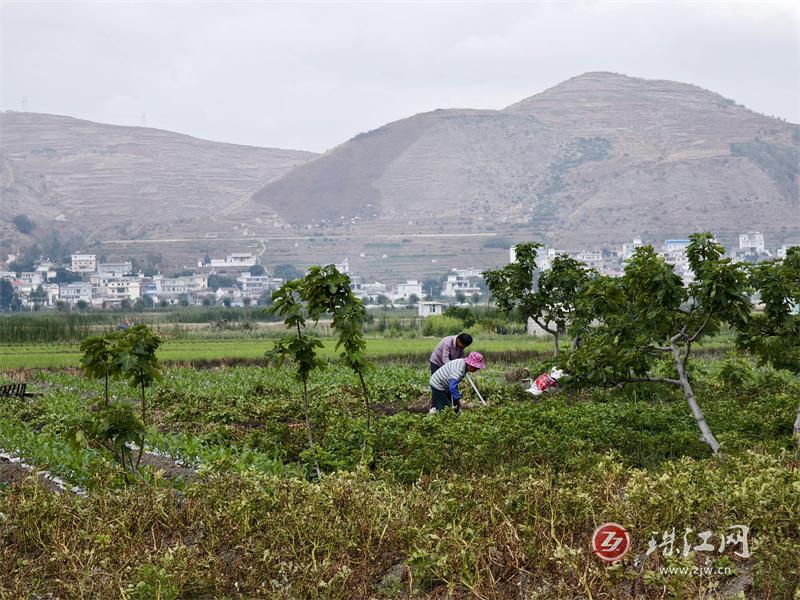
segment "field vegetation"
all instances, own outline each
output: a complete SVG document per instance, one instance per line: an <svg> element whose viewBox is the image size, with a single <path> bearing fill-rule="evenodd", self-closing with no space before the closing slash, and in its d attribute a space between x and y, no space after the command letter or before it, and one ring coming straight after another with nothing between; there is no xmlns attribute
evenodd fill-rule
<svg viewBox="0 0 800 600"><path fill-rule="evenodd" d="M599 287L638 283L595 278L576 297L564 325L584 341L575 345L559 325L559 365L574 367L558 393L531 396L526 381L553 367L553 341L483 330L470 349L485 353L488 366L474 378L488 405L482 407L471 389L465 389L464 411L429 415L427 356L438 337L366 335L362 308L336 270L319 269L276 294L274 312L286 322L281 338L159 340L146 325L121 333L97 332L67 354L56 346L52 357L67 357L73 368L36 368L33 344L3 353L3 380L25 380L36 396L0 400L0 597L153 598L604 598L799 598L800 570L800 459L794 421L798 412L797 318L789 301L798 294L793 257L754 272L734 285L752 284L763 291L764 315L725 310L740 299L729 292L728 263L718 264L714 296L688 307L679 283L664 269L650 288L598 294ZM592 531L609 520L625 526L631 550L615 563L603 563L592 551ZM717 446L710 445L683 386L658 380L674 378L677 369ZM453 313L431 325L459 331L469 315ZM712 291L701 279L690 295L696 301ZM665 284L658 303L636 298ZM675 337L710 325L704 340ZM643 251L635 265L663 269ZM636 322L646 313L660 334ZM714 545L699 545L703 532L713 537ZM677 363L669 341L682 344ZM34 471L8 461L18 457Z"/></svg>

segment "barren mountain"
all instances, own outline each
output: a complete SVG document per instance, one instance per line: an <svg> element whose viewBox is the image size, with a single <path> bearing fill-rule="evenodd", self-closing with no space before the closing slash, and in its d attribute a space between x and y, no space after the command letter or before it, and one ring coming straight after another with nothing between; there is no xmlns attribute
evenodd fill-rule
<svg viewBox="0 0 800 600"><path fill-rule="evenodd" d="M587 73L501 110L439 110L405 119L360 135L268 184L253 197L254 206L269 207L297 225L369 220L374 227L406 231L517 229L561 247L596 246L606 242L621 242L641 233L654 241L708 227L730 239L741 230L764 230L773 241L800 234L799 171L800 129L795 125L760 115L705 89L681 83L640 79L609 73Z"/></svg>
<svg viewBox="0 0 800 600"><path fill-rule="evenodd" d="M84 232L96 244L91 250L118 257L160 252L172 265L191 264L206 252L220 254L236 250L258 252L267 266L288 261L300 265L349 259L356 272L375 277L425 276L456 266L488 267L504 262L511 241L536 239L561 249L596 249L641 235L648 244L710 228L727 244L735 243L739 231L762 230L771 246L800 240L800 126L758 114L712 92L682 83L639 79L611 73L587 73L500 110L449 109L416 115L359 135L321 155L301 152L220 144L154 129L109 126L50 115L11 113L2 114L0 238L17 235L9 222L17 214L28 214L43 231L53 226Z"/></svg>
<svg viewBox="0 0 800 600"><path fill-rule="evenodd" d="M14 216L24 214L33 219L39 233L55 227L68 233L81 232L91 239L123 237L132 239L163 234L180 224L203 232L214 228L215 215L235 205L260 186L315 156L311 152L244 146L213 142L152 128L114 126L48 114L0 112L0 238L8 239L18 234L9 223Z"/></svg>

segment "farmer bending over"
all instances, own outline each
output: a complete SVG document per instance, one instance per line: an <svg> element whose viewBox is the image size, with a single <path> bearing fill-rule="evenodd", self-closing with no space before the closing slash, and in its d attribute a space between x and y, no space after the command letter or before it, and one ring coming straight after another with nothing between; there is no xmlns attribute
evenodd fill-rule
<svg viewBox="0 0 800 600"><path fill-rule="evenodd" d="M429 383L432 393L432 406L429 412L434 413L443 409L447 406L453 406L458 413L460 409L460 402L462 395L458 389L458 385L468 372L474 372L485 367L482 355L477 352L473 352L465 359L459 358L448 362L434 373L430 378Z"/></svg>
<svg viewBox="0 0 800 600"><path fill-rule="evenodd" d="M464 349L470 345L473 340L472 336L466 333L460 333L460 334L443 338L438 344L430 357L430 371L432 375L440 368L452 360L463 358L464 354Z"/></svg>

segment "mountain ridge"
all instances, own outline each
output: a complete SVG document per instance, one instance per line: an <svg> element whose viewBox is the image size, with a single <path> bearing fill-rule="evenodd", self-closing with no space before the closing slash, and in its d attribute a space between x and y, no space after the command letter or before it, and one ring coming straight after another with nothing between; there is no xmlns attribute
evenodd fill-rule
<svg viewBox="0 0 800 600"><path fill-rule="evenodd" d="M574 77L501 109L439 109L406 117L357 135L321 154L211 143L224 160L205 154L201 164L183 165L191 186L201 189L211 173L213 193L206 192L197 219L186 216L193 203L186 201L182 210L159 214L157 195L175 193L174 186L162 185L155 193L141 164L164 159L181 162L175 155L148 156L139 139L121 146L141 189L132 183L123 191L160 218L144 227L125 226L126 217L101 230L95 239L114 240L113 251L134 252L123 241L174 238L198 240L192 246L168 248L183 260L216 244L205 239L243 239L242 245L300 263L338 261L349 255L355 267L374 268L377 274L439 269L436 257L456 263L459 253L475 253L489 267L501 260L502 251L482 246L477 236L471 242L431 241L449 232L466 236L493 235L506 240L538 239L558 248L595 248L628 240L637 235L659 240L711 228L730 244L739 231L761 230L777 243L800 238L800 126L756 113L716 93L691 84L639 78L605 72L592 72ZM77 184L103 165L99 159L68 181L50 181L51 189L29 191L30 197L47 197L57 205L74 206ZM11 156L4 132L2 186L8 189L8 164L21 160L44 172L43 145L29 147L27 157ZM169 142L190 153L204 141L177 133L186 138ZM112 176L122 168L117 163L96 186L122 186ZM294 242L265 247L271 237L297 237ZM403 246L375 241L399 235ZM0 226L11 214L0 210ZM95 139L91 148L109 148Z"/></svg>

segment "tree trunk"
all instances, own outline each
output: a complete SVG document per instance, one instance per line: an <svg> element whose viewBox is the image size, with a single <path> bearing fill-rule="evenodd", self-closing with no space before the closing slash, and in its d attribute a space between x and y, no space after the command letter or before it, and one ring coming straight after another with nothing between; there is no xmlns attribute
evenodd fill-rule
<svg viewBox="0 0 800 600"><path fill-rule="evenodd" d="M362 373L358 373L365 404L367 421L367 431L370 432L371 428L371 408L369 400L369 395L367 387Z"/></svg>
<svg viewBox="0 0 800 600"><path fill-rule="evenodd" d="M798 449L800 449L800 406L798 406L797 417L793 428L793 432L797 439Z"/></svg>
<svg viewBox="0 0 800 600"><path fill-rule="evenodd" d="M303 380L303 392L304 408L306 431L310 450L314 453L314 443L312 434L308 400L308 393L307 382ZM321 479L321 473L316 455L314 457L314 462L318 480Z"/></svg>
<svg viewBox="0 0 800 600"><path fill-rule="evenodd" d="M554 358L558 358L559 346L559 336L558 332L554 332L556 333L553 333L554 343Z"/></svg>
<svg viewBox="0 0 800 600"><path fill-rule="evenodd" d="M146 418L145 390L144 381L142 378L141 383L142 402L141 407L141 415L143 426L145 430L142 435L142 437L139 446L139 450L136 463L136 469L138 470L143 453L144 449L145 442L146 428Z"/></svg>
<svg viewBox="0 0 800 600"><path fill-rule="evenodd" d="M695 420L702 434L701 439L711 447L714 456L720 456L720 446L707 424L701 410L696 401L694 393L689 381L688 376L681 358L679 349L675 343L672 343L670 347L672 352L679 380L688 404L693 414Z"/></svg>

